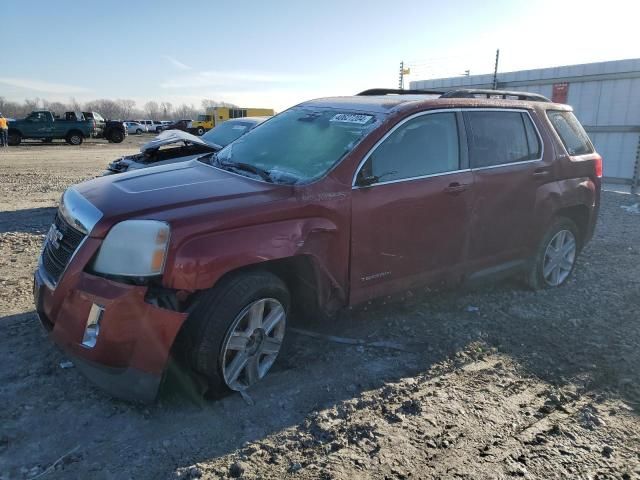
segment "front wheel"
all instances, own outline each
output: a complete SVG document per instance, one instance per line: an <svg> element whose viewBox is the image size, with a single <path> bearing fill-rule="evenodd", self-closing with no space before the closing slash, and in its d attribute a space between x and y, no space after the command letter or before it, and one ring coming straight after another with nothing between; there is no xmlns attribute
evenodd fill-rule
<svg viewBox="0 0 640 480"><path fill-rule="evenodd" d="M138 129L134 132L138 135L140 135L144 132L140 129Z"/></svg>
<svg viewBox="0 0 640 480"><path fill-rule="evenodd" d="M202 136L205 132L204 128L202 127L198 127L196 131L196 132L198 136Z"/></svg>
<svg viewBox="0 0 640 480"><path fill-rule="evenodd" d="M183 343L190 365L207 378L210 393L219 394L227 390L241 391L251 387L265 376L275 361L283 342L290 300L288 289L279 277L267 272L255 272L238 275L227 279L210 291L204 294L199 303L187 321L183 334L187 341Z"/></svg>
<svg viewBox="0 0 640 480"><path fill-rule="evenodd" d="M536 290L546 288L558 287L566 283L573 271L580 248L579 230L574 222L567 218L557 218L545 235L539 246L528 274L527 282L531 288Z"/></svg>
<svg viewBox="0 0 640 480"><path fill-rule="evenodd" d="M22 140L22 137L20 133L11 132L8 136L8 145L11 146L19 146Z"/></svg>

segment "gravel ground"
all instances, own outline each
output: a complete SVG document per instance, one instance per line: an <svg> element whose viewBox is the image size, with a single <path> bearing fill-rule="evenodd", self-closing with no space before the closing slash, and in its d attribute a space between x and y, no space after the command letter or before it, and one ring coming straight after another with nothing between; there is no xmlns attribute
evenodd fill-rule
<svg viewBox="0 0 640 480"><path fill-rule="evenodd" d="M109 160L137 150L143 139L131 136L120 146L97 142L80 147L28 145L0 151L0 406L0 479L27 478L157 479L168 478L390 478L640 478L640 214L620 208L638 203L638 197L605 192L597 234L581 256L574 278L562 289L533 293L513 281L447 292L411 292L401 298L382 300L345 313L331 323L299 325L287 335L285 349L271 374L244 399L237 394L209 402L181 387L181 376L174 374L156 405L142 407L110 399L81 376L76 368L62 368L65 358L47 339L34 316L31 299L31 278L41 243L65 186L99 174ZM326 334L360 341L336 344Z"/></svg>

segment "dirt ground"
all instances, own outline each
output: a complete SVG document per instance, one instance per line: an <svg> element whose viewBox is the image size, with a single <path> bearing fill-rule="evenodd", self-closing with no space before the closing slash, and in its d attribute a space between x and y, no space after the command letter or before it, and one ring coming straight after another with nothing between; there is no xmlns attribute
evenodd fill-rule
<svg viewBox="0 0 640 480"><path fill-rule="evenodd" d="M65 359L46 337L32 310L31 277L42 240L62 192L68 185L99 174L110 160L135 151L143 139L130 136L124 144L87 143L80 147L35 144L0 150L0 478L94 479L253 478L345 479L528 478L640 479L640 215L624 208L640 201L630 195L604 193L598 232L579 260L575 276L563 289L531 293L514 280L448 292L410 292L402 298L384 300L347 312L332 322L300 324L288 333L284 350L269 376L244 399L238 393L215 401L206 401L170 383L154 406L140 406L114 400L92 386L76 368L63 368Z"/></svg>

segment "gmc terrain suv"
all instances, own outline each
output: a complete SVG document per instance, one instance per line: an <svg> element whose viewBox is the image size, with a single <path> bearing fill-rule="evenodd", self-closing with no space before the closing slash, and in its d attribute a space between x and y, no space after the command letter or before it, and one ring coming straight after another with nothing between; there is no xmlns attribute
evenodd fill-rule
<svg viewBox="0 0 640 480"><path fill-rule="evenodd" d="M565 283L573 271L578 253L592 236L599 207L602 161L570 108L534 94L495 91L397 92L377 89L354 96L313 100L297 105L255 128L223 149L191 161L99 178L68 188L44 244L33 286L38 316L55 341L91 379L118 397L149 401L154 399L170 356L181 360L207 381L211 391L244 390L265 376L277 357L291 316L328 312L417 285L451 283L502 273L521 274L534 289L557 287Z"/></svg>

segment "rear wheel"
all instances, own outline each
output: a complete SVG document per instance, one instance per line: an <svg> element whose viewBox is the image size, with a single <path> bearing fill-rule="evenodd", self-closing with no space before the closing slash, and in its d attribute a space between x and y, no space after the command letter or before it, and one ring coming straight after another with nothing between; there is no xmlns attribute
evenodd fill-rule
<svg viewBox="0 0 640 480"><path fill-rule="evenodd" d="M137 129L135 133L138 135L140 135L144 132L140 129Z"/></svg>
<svg viewBox="0 0 640 480"><path fill-rule="evenodd" d="M231 277L205 294L185 324L183 348L192 367L207 378L210 393L219 394L227 390L243 391L263 378L275 362L284 338L290 299L288 290L279 278L267 272L254 272Z"/></svg>
<svg viewBox="0 0 640 480"><path fill-rule="evenodd" d="M113 143L121 143L124 139L124 134L122 131L115 129L117 130L113 130L110 136L109 140Z"/></svg>
<svg viewBox="0 0 640 480"><path fill-rule="evenodd" d="M573 272L580 247L579 231L575 223L567 218L557 218L548 230L538 248L526 281L532 289L538 289L558 287L564 284Z"/></svg>
<svg viewBox="0 0 640 480"><path fill-rule="evenodd" d="M82 144L83 142L83 135L78 132L71 132L67 137L67 143L78 146Z"/></svg>

